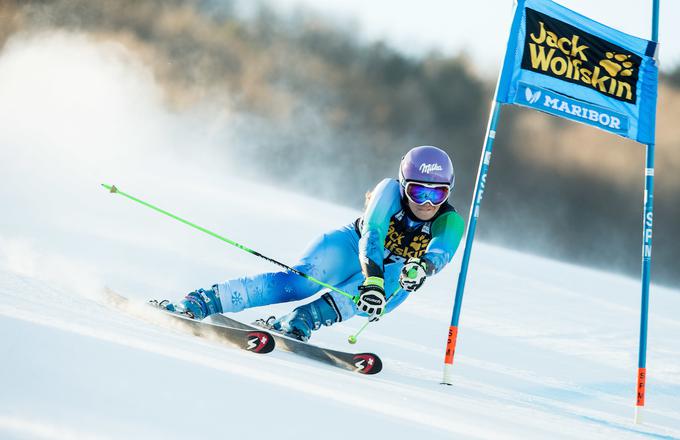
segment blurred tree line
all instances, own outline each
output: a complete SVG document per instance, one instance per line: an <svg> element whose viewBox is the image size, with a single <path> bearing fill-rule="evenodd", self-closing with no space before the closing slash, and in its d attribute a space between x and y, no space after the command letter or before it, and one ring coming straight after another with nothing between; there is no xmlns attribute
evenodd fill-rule
<svg viewBox="0 0 680 440"><path fill-rule="evenodd" d="M259 165L252 177L268 176L293 188L359 208L365 191L386 176L396 176L398 161L411 146L427 144L441 146L452 155L457 174L453 203L467 216L494 84L476 75L465 57L431 53L418 57L408 56L382 42L360 42L350 24L337 24L303 9L283 16L261 3L251 3L244 13L243 2L206 0L127 0L107 1L75 0L4 1L0 7L0 46L15 33L59 29L119 42L136 53L151 68L171 108L181 110L208 103L225 112L225 139L239 139L223 146L247 168L252 162ZM506 107L503 111L478 232L482 238L554 257L618 270L634 276L639 272L641 237L644 148L631 142L541 114ZM678 201L680 158L677 129L671 121L680 109L680 66L663 77L659 109L657 193L655 210L654 281L678 285L680 249L674 242L680 237L680 205Z"/></svg>

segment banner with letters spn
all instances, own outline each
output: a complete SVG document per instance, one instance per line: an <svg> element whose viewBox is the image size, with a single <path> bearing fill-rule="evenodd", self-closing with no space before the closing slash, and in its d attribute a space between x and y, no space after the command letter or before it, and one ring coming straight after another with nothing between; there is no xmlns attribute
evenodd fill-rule
<svg viewBox="0 0 680 440"><path fill-rule="evenodd" d="M586 124L647 144L654 142L658 75L656 56L657 44L620 32L574 12L549 0L519 0L513 21L498 89L498 102L524 106Z"/></svg>

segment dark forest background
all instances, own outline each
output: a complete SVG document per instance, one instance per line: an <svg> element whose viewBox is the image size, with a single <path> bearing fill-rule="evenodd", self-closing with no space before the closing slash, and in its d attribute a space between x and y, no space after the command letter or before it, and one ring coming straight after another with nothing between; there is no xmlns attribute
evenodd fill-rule
<svg viewBox="0 0 680 440"><path fill-rule="evenodd" d="M304 10L282 15L260 3L252 3L245 14L236 2L200 0L124 0L110 1L72 0L0 2L0 49L12 36L56 30L89 34L93 38L121 43L149 66L162 89L168 107L179 112L209 103L224 112L229 123L211 129L231 132L224 139L241 139L235 144L225 142L224 149L243 163L243 174L358 208L362 206L364 192L385 176L395 175L399 159L410 147L425 144L441 146L452 155L457 175L453 203L467 217L495 80L478 76L465 56L431 53L418 57L406 55L380 41L366 42L355 37L355 29ZM596 130L534 112L507 107L503 110L478 230L479 238L522 250L638 276L641 250L645 147ZM674 286L679 284L680 226L680 68L667 68L662 76L658 108L653 281ZM187 155L197 146L186 145Z"/></svg>

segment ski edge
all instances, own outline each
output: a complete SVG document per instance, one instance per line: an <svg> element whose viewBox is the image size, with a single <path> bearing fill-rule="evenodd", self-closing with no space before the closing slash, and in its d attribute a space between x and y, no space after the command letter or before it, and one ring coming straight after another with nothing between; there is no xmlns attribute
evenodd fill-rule
<svg viewBox="0 0 680 440"><path fill-rule="evenodd" d="M107 287L105 293L107 302L126 313L153 323L158 323L141 313L137 313L133 310L126 309L125 306L129 304L150 309L156 311L155 315L161 320L168 322L181 323L182 330L200 337L214 337L224 344L236 347L257 354L266 354L272 352L276 346L276 340L272 334L264 329L257 329L233 328L196 320L166 311L147 303L137 303Z"/></svg>
<svg viewBox="0 0 680 440"><path fill-rule="evenodd" d="M281 350L290 352L330 365L361 374L368 375L373 375L382 371L383 365L382 361L378 355L369 352L355 353L331 349L293 339L277 332L271 329L265 329L256 325L246 324L224 315L219 314L208 317L207 320L216 324L246 330L260 329L265 330L271 333L277 343L277 347Z"/></svg>

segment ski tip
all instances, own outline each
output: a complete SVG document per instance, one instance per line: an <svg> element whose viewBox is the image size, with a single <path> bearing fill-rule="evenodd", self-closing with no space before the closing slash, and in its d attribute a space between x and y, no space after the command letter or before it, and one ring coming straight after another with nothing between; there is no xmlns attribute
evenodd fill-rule
<svg viewBox="0 0 680 440"><path fill-rule="evenodd" d="M119 191L115 185L109 185L102 183L101 186L108 190L109 190L110 193L115 193Z"/></svg>
<svg viewBox="0 0 680 440"><path fill-rule="evenodd" d="M353 355L353 363L358 373L369 375L377 374L382 370L383 366L381 359L376 355L372 353L361 353Z"/></svg>
<svg viewBox="0 0 680 440"><path fill-rule="evenodd" d="M247 340L247 345L245 349L252 352L260 354L264 354L269 353L274 350L275 346L275 340L273 336L269 333L265 331L256 330L248 333Z"/></svg>

